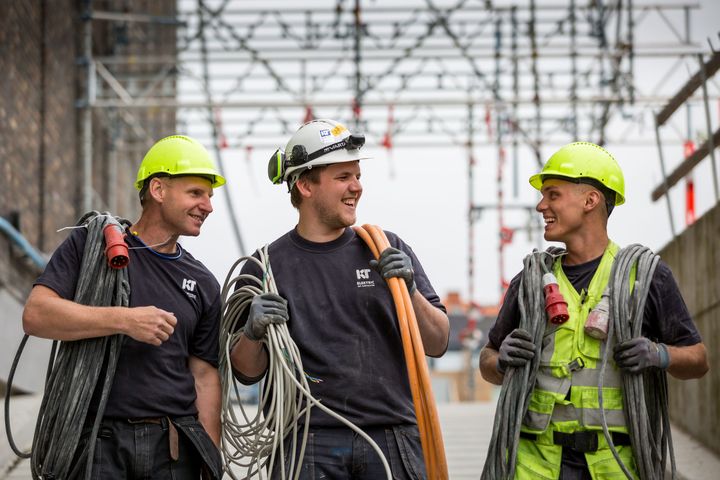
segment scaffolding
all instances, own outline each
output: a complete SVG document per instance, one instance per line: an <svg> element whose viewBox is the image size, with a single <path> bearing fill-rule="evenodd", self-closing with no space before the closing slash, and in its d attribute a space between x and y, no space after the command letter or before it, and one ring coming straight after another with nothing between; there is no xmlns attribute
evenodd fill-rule
<svg viewBox="0 0 720 480"><path fill-rule="evenodd" d="M137 156L153 138L144 113L171 111L178 124L214 150L222 170L222 149L275 150L305 119L327 117L342 120L365 132L371 146L390 148L459 146L467 151L469 299L474 300L474 231L483 211L498 211L500 290L505 288L503 251L517 229L538 230L540 226L533 222L533 206L517 203L520 166L543 163L543 147L585 138L598 143L652 143L651 133L641 127L653 121L653 111L670 100L674 86L688 77L681 66L703 54L702 45L691 40L691 16L700 6L693 2L581 1L558 2L448 1L379 2L310 0L300 5L279 1L178 0L177 9L161 15L138 11L131 1L88 1L85 46L87 69L84 128L86 145L91 145L94 120L112 126L115 142L113 153ZM140 55L122 50L93 55L92 28L99 22L111 24L117 32L141 24L146 31L171 31L177 34L175 49L165 54ZM497 165L497 203L478 204L476 190L476 153L480 146L495 149ZM527 211L528 220L524 226L506 225L504 211ZM239 250L245 251L231 197L226 197ZM84 177L89 183L93 168L88 148L84 155ZM651 66L652 78L645 78Z"/></svg>

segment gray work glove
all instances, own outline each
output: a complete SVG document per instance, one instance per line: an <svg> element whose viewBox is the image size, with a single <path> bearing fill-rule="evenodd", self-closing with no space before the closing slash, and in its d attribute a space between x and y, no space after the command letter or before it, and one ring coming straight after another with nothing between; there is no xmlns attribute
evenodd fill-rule
<svg viewBox="0 0 720 480"><path fill-rule="evenodd" d="M273 293L266 293L254 297L251 303L247 321L244 326L243 333L249 340L258 341L262 339L266 334L268 325L273 324L281 324L287 322L289 318L287 305L287 301L278 295Z"/></svg>
<svg viewBox="0 0 720 480"><path fill-rule="evenodd" d="M499 354L497 362L497 371L504 374L508 366L517 367L522 367L535 356L535 345L529 332L521 328L517 328L505 337L499 349Z"/></svg>
<svg viewBox="0 0 720 480"><path fill-rule="evenodd" d="M393 277L402 278L406 283L409 293L412 294L416 289L416 285L414 279L414 271L411 259L405 252L393 247L387 247L381 254L378 260L370 260L370 267L379 272L382 277L386 279Z"/></svg>
<svg viewBox="0 0 720 480"><path fill-rule="evenodd" d="M647 368L654 367L665 370L669 364L669 355L666 345L653 342L647 338L643 337L638 337L619 344L614 347L614 360L619 367L631 373L639 373Z"/></svg>

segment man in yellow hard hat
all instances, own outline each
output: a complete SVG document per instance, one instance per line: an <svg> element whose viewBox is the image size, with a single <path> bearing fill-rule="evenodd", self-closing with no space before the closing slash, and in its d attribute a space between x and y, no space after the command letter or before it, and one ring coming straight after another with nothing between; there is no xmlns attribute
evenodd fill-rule
<svg viewBox="0 0 720 480"><path fill-rule="evenodd" d="M129 307L92 307L73 302L88 231L76 228L58 248L32 289L23 314L25 333L40 337L68 341L120 334L125 335L92 460L93 478L199 479L202 468L213 478L220 478L222 471L219 449L221 392L218 371L218 340L220 309L220 288L213 275L177 242L180 235L197 236L206 218L213 210L211 200L213 189L225 183L204 147L190 136L174 135L158 141L147 153L140 166L135 185L140 192L142 215L126 232L125 240L129 248L128 274L130 287Z"/></svg>
<svg viewBox="0 0 720 480"><path fill-rule="evenodd" d="M481 350L480 367L484 379L500 385L509 369L521 368L529 361L539 361L527 411L523 416L514 478L597 479L626 477L603 433L604 422L620 459L631 475L638 477L628 427L628 414L623 407L623 378L653 369L661 369L680 379L699 378L708 371L706 349L686 307L669 267L661 260L651 275L650 287L630 284L630 289L648 288L642 320L642 335L617 343L614 335L606 338L587 328L591 312L599 316L598 307L609 285L622 288L611 272L620 248L607 237L607 222L613 208L625 202L624 176L616 160L603 147L587 142L577 142L562 147L549 159L540 173L532 176L529 183L543 194L536 208L545 221L544 239L565 244L565 251L556 255L552 267L560 292L567 303L569 319L563 323L544 322L537 342L528 330L519 327L521 316L521 281L528 278L525 270L512 280L486 346ZM612 359L604 370L602 359L606 350ZM602 412L599 408L600 393L604 402ZM537 316L545 320L544 311Z"/></svg>
<svg viewBox="0 0 720 480"><path fill-rule="evenodd" d="M431 356L440 356L446 351L449 335L449 322L445 309L412 249L394 233L386 232L392 248L387 248L376 263L368 247L351 227L356 221L358 203L363 193L360 162L369 158L362 149L364 136L351 132L341 123L328 119L318 119L302 125L287 143L284 152L278 151L270 160L268 175L273 184L287 183L292 205L300 212L297 226L269 245L269 256L279 295L268 293L254 298L238 342L232 350L231 358L237 377L246 383L258 382L268 370L268 355L262 341L270 322L287 322L289 331L300 352L304 369L320 380L310 383L311 394L332 410L354 423L375 441L389 462L395 480L427 479L395 306L384 279L397 276L405 281L415 310L425 352ZM380 458L358 434L320 409L312 409L310 421L310 437L299 475L300 480L319 478L371 480L386 478ZM242 273L262 274L248 261ZM270 478L280 478L279 459ZM286 458L285 466L292 465L291 458Z"/></svg>

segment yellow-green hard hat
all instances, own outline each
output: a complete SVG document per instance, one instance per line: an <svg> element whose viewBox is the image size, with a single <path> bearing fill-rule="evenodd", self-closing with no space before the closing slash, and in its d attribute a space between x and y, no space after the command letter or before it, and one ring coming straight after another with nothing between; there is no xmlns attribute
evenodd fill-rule
<svg viewBox="0 0 720 480"><path fill-rule="evenodd" d="M155 143L148 151L142 161L138 171L135 185L138 190L142 189L145 180L155 174L162 173L172 176L177 175L192 175L205 176L211 179L213 189L225 184L225 178L219 174L207 150L196 140L187 136L179 135L173 135L164 138Z"/></svg>
<svg viewBox="0 0 720 480"><path fill-rule="evenodd" d="M545 164L541 172L530 177L529 182L536 190L541 190L543 182L546 176L566 177L581 182L585 179L594 180L615 193L615 205L622 205L625 201L624 175L617 162L609 152L600 146L589 142L576 142L561 147Z"/></svg>

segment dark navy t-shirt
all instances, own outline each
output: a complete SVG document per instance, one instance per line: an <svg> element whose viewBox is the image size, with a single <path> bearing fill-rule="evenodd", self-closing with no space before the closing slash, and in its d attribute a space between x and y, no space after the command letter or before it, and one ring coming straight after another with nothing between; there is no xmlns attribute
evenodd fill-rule
<svg viewBox="0 0 720 480"><path fill-rule="evenodd" d="M161 254L145 247L141 240L128 232L126 242L131 249L128 270L130 289L130 307L154 306L172 313L178 318L174 333L160 346L154 346L125 337L105 413L105 417L134 418L193 415L197 413L195 383L188 364L189 355L193 355L217 367L220 308L220 289L217 280L200 262L178 244L178 253L171 255ZM75 230L55 251L45 270L34 284L49 287L64 299L74 298L87 232L84 228Z"/></svg>
<svg viewBox="0 0 720 480"><path fill-rule="evenodd" d="M270 262L280 296L287 299L290 319L288 325L291 336L299 348L305 372L318 381L309 381L313 396L325 405L360 427L385 425L412 424L416 422L394 302L384 279L368 265L373 255L364 242L350 227L338 239L325 243L316 243L303 239L294 229L269 245ZM436 307L445 310L411 248L391 232L386 232L391 245L409 254L412 260L418 290ZM341 426L339 422L319 409L314 407L310 424L317 427ZM252 262L247 262L241 272L259 275L259 268Z"/></svg>

